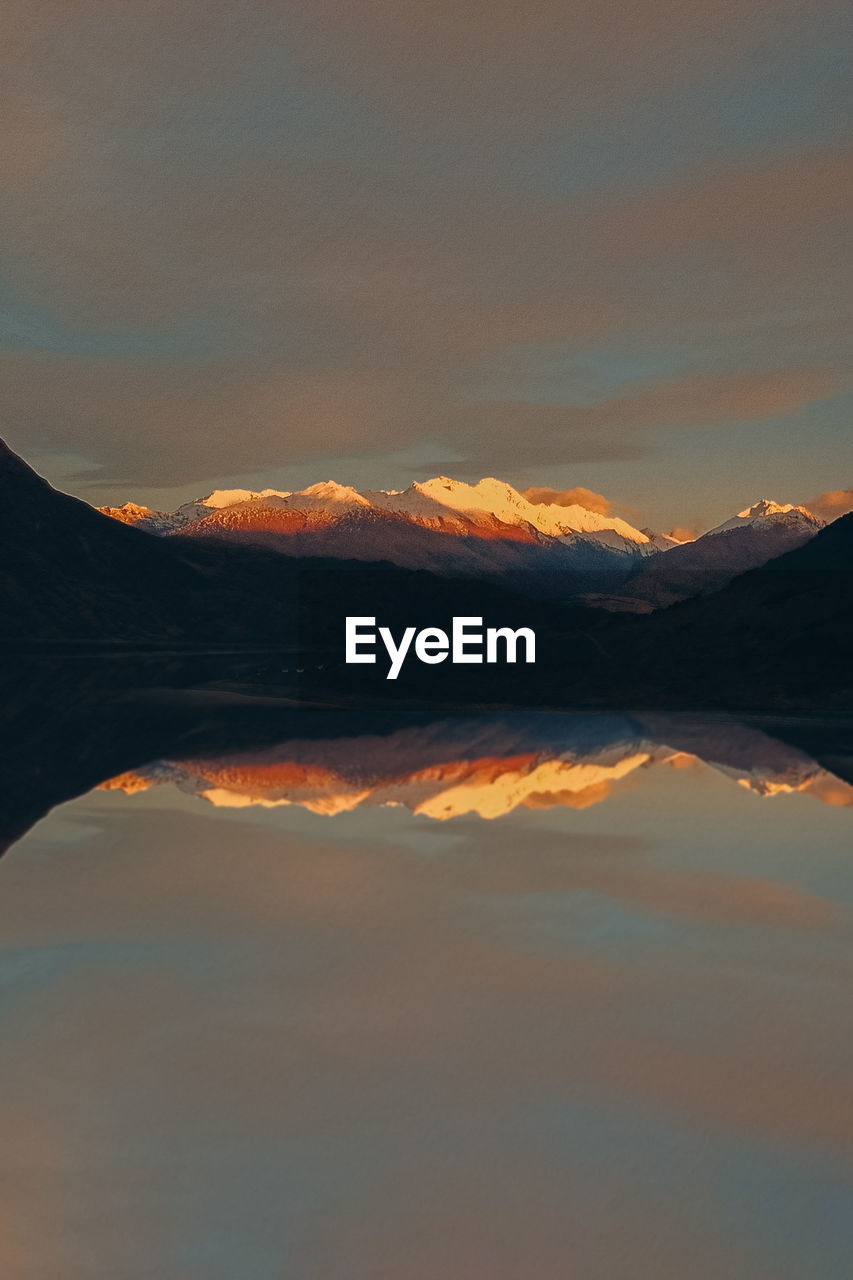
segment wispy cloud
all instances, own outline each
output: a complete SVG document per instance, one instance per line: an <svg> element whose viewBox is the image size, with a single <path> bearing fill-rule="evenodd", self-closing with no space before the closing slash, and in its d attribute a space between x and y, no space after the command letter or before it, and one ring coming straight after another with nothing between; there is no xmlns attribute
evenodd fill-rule
<svg viewBox="0 0 853 1280"><path fill-rule="evenodd" d="M841 441L814 409L837 390L846 352L839 320L847 301L843 224L852 167L842 145L835 5L776 4L770 43L766 3L712 3L607 5L592 17L577 4L421 6L416 19L384 0L347 9L317 2L180 5L11 0L0 19L11 93L0 129L4 190L0 222L7 263L0 360L8 438L23 453L83 454L101 471L103 500L120 484L136 491L290 467L301 480L329 453L369 459L373 483L397 483L394 459L428 438L441 456L463 458L467 476L503 470L519 483L612 490L628 463L637 486L674 496L709 473L700 431L677 443L659 432L729 425L757 468L769 453L749 424L773 425L773 457L795 474L803 412L809 411L812 487L830 487ZM607 368L642 347L642 356L590 393L579 371L593 356ZM533 352L521 371L512 354Z"/></svg>
<svg viewBox="0 0 853 1280"><path fill-rule="evenodd" d="M603 496L583 487L576 487L571 489L559 491L549 488L534 488L525 489L522 494L533 504L550 504L564 506L580 505L589 510L604 515L609 515L612 509L612 504Z"/></svg>
<svg viewBox="0 0 853 1280"><path fill-rule="evenodd" d="M813 514L826 521L832 521L853 510L853 488L828 491L804 503Z"/></svg>

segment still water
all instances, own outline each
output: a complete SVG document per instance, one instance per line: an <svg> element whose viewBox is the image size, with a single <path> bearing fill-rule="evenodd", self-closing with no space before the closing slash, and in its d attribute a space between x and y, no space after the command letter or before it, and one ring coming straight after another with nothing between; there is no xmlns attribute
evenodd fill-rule
<svg viewBox="0 0 853 1280"><path fill-rule="evenodd" d="M9 1280L732 1280L847 1280L853 1236L853 786L806 753L757 730L716 722L626 722L617 717L466 717L342 740L298 740L215 758L151 760L50 811L0 861L2 1043L0 1047L0 1273Z"/></svg>

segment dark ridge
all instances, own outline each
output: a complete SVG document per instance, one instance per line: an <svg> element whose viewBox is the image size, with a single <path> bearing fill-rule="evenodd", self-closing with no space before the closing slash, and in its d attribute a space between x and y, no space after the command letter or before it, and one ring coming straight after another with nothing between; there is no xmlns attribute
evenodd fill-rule
<svg viewBox="0 0 853 1280"><path fill-rule="evenodd" d="M299 694L312 700L505 705L689 707L804 709L853 707L853 514L841 518L800 547L738 577L718 591L648 615L613 614L555 605L483 579L338 560L303 560L212 539L159 538L124 525L51 488L5 446L0 446L0 641L25 648L267 649L280 655L274 684L299 678ZM387 681L383 652L374 667L344 665L344 617L352 614L374 616L398 636L405 626L450 628L452 616L482 616L485 626L533 627L538 637L536 666L426 666L409 659L397 681Z"/></svg>

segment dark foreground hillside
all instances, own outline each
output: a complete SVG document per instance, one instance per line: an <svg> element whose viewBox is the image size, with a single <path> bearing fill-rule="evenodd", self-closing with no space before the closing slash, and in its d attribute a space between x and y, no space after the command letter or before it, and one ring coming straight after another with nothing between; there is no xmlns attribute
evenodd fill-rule
<svg viewBox="0 0 853 1280"><path fill-rule="evenodd" d="M837 520L804 545L738 577L716 594L690 600L645 618L632 618L613 635L613 654L623 666L635 661L669 689L685 695L693 690L721 702L728 698L741 704L763 701L802 703L818 700L825 705L853 706L853 517L852 513Z"/></svg>
<svg viewBox="0 0 853 1280"><path fill-rule="evenodd" d="M606 614L591 609L557 610L513 600L487 611L463 585L445 583L438 596L400 580L400 595L388 598L377 575L366 569L343 574L334 567L305 571L300 595L305 610L304 651L313 651L314 661L307 665L303 687L308 694L337 689L340 693L401 699L481 700L495 703L524 700L561 706L853 707L853 518L852 514L832 524L805 545L737 578L717 593L679 604L651 615ZM485 626L493 620L537 629L537 665L428 667L408 658L396 682L385 679L389 664L381 648L376 666L343 666L343 631L346 614L375 614L398 638L405 625L450 627L453 613L486 614ZM328 602L324 611L313 607L320 598Z"/></svg>
<svg viewBox="0 0 853 1280"><path fill-rule="evenodd" d="M57 492L0 444L0 643L16 649L161 649L200 652L221 649L266 651L272 685L298 683L299 696L310 701L579 706L847 708L853 706L853 514L838 520L801 547L733 580L719 591L643 617L559 606L482 581L381 565L297 559L211 540L160 539L107 518L78 500ZM344 663L344 622L350 616L372 616L398 639L406 627L451 629L453 616L481 616L484 627L532 627L537 637L535 665L424 665L411 655L396 681L386 680L388 663L381 649L375 666L351 666Z"/></svg>
<svg viewBox="0 0 853 1280"><path fill-rule="evenodd" d="M297 646L322 651L330 642L329 622L343 612L369 612L369 603L393 621L417 609L428 621L452 603L451 613L483 612L501 622L529 620L547 629L555 612L513 591L479 580L449 577L379 564L366 571L360 562L300 560L271 551L212 539L161 539L108 518L78 499L58 493L0 441L0 643L74 646L271 647L290 652Z"/></svg>

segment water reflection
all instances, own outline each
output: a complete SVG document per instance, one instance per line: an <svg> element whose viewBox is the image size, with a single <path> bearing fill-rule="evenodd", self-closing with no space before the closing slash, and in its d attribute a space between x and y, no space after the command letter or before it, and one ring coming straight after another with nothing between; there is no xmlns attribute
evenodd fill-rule
<svg viewBox="0 0 853 1280"><path fill-rule="evenodd" d="M853 1180L853 1054L849 726L754 717L491 713L457 716L346 713L215 691L152 691L56 704L52 717L22 710L6 760L7 777L30 780L4 795L11 854L0 864L2 1273L16 1280L138 1280L151 1275L193 1280L563 1280L847 1280Z"/></svg>
<svg viewBox="0 0 853 1280"><path fill-rule="evenodd" d="M394 732L319 740L293 739L268 748L205 759L159 760L104 781L101 787L132 793L170 784L219 808L298 805L314 813L334 816L362 807L403 806L414 814L442 821L470 814L493 820L519 809L584 808L604 802L617 787L639 785L652 768L684 770L701 761L763 798L799 791L827 805L853 806L853 785L823 767L804 751L733 719L647 718L604 715L564 716L540 714L448 718Z"/></svg>
<svg viewBox="0 0 853 1280"><path fill-rule="evenodd" d="M304 704L296 689L280 686L276 664L216 654L182 657L17 659L0 670L3 731L0 735L0 853L55 806L105 783L133 792L169 781L217 806L292 804L328 815L399 804L416 814L440 820L467 813L490 819L521 809L590 807L620 789L642 783L658 768L676 769L702 760L761 796L796 790L829 804L847 805L853 776L853 727L842 719L720 714L510 711L466 713L376 702L350 707Z"/></svg>

